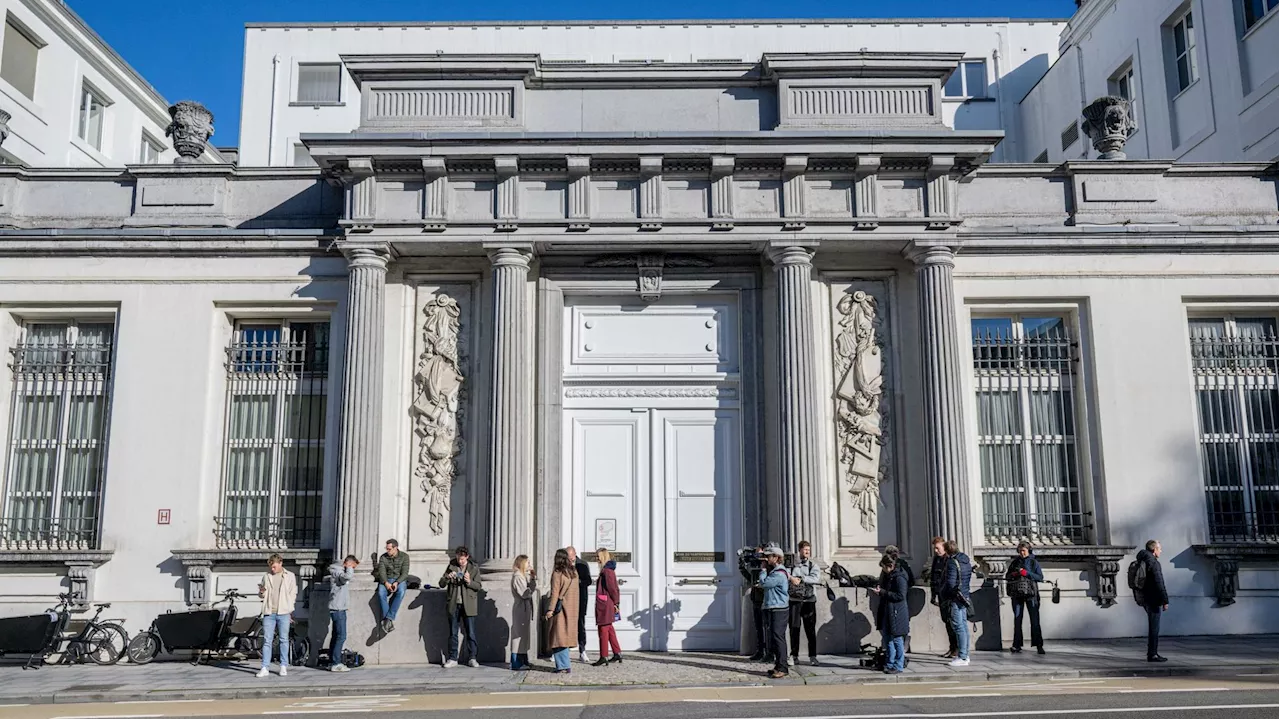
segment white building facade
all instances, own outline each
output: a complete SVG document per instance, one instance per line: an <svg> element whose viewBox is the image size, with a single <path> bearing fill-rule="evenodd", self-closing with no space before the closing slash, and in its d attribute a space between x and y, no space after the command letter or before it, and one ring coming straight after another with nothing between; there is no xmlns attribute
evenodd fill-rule
<svg viewBox="0 0 1280 719"><path fill-rule="evenodd" d="M1063 600L1043 611L1047 638L1138 636L1147 624L1124 586L1123 567L1148 538L1164 542L1170 635L1277 631L1276 165L1152 160L991 163L1015 131L968 126L946 90L985 49L840 51L819 22L783 24L774 50L763 27L470 26L249 28L242 163L98 170L0 169L0 344L11 350L0 400L6 450L0 601L6 615L39 608L65 586L114 605L139 629L160 611L208 604L228 588L251 589L266 555L279 551L311 586L298 607L316 640L325 635L323 566L349 552L368 558L395 536L424 584L433 584L456 545L467 544L486 570L482 660L504 657L510 562L523 553L544 569L558 546L614 549L623 586L621 641L632 650L750 650L735 550L761 540L813 542L819 560L870 574L885 544L899 544L919 567L935 534L955 539L998 577L1020 538L1030 538ZM353 610L351 632L374 663L435 659L446 632L440 591L413 589L396 634L373 634L374 611ZM394 38L415 34L579 33L623 53L632 34L669 38L663 57L564 57L560 50L460 42L456 52ZM843 589L835 602L820 601L821 652L856 651L871 630L866 594ZM994 580L977 591L977 646L997 649L1011 637L1008 603ZM912 645L922 650L946 640L919 587ZM723 34L714 56L683 42ZM363 576L352 607L363 607L373 588ZM985 107L1016 109L1007 89ZM290 167L297 139L311 167ZM331 53L303 56L294 37Z"/></svg>

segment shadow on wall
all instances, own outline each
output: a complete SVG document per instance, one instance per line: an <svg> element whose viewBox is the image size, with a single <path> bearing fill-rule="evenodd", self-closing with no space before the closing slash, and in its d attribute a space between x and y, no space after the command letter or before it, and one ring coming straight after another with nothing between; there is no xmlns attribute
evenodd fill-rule
<svg viewBox="0 0 1280 719"><path fill-rule="evenodd" d="M1016 122L1016 106L1050 67L1049 55L1040 53L1011 70L986 88L986 97L997 100L997 102L983 99L964 102L958 107L954 120L954 130L1004 129L1008 135L1011 128L1002 126L998 100L1003 100L1013 109L1005 113L1004 122ZM1025 161L1040 150L1023 147L1018 152L1026 157L1009 157L1003 161ZM987 74L992 74L990 65Z"/></svg>

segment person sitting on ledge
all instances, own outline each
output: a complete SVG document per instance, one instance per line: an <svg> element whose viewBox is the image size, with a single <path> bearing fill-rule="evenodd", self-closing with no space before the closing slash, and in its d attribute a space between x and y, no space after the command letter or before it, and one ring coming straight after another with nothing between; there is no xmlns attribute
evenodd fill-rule
<svg viewBox="0 0 1280 719"><path fill-rule="evenodd" d="M382 616L380 626L384 633L394 632L394 620L405 595L410 567L410 562L408 554L399 550L398 541L394 539L388 539L385 545L386 552L378 558L375 570L375 578L378 584L377 591Z"/></svg>

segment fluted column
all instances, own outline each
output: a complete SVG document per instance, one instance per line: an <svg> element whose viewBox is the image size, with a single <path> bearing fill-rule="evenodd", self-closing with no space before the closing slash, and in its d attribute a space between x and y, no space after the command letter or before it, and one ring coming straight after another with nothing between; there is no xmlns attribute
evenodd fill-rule
<svg viewBox="0 0 1280 719"><path fill-rule="evenodd" d="M380 482L384 348L384 303L386 274L391 252L385 242L341 248L349 265L346 338L343 369L339 483L335 556L342 557L349 553L365 558L381 549L378 517Z"/></svg>
<svg viewBox="0 0 1280 719"><path fill-rule="evenodd" d="M531 553L531 523L533 500L529 445L533 420L528 333L528 278L530 255L524 248L501 247L490 251L492 265L491 328L493 341L489 415L490 455L487 483L486 521L482 537L484 570L498 572L509 571L515 557L522 553Z"/></svg>
<svg viewBox="0 0 1280 719"><path fill-rule="evenodd" d="M921 246L908 249L908 257L915 263L919 305L924 399L924 429L931 533L957 542L965 552L971 548L968 471L962 395L963 367L958 338L953 277L955 249L945 246Z"/></svg>
<svg viewBox="0 0 1280 719"><path fill-rule="evenodd" d="M815 557L825 557L826 524L823 520L825 505L821 477L823 463L820 446L820 413L817 398L817 368L814 341L814 320L811 295L812 251L795 245L770 249L769 255L777 276L777 307L778 329L776 339L777 375L779 395L780 506L776 515L782 525L771 534L784 544L783 550L790 552L801 539L811 541Z"/></svg>

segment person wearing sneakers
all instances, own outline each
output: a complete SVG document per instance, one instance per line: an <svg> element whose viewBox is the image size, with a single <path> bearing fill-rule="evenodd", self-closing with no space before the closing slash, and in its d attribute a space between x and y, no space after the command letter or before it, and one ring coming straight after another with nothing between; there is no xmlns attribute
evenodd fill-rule
<svg viewBox="0 0 1280 719"><path fill-rule="evenodd" d="M909 632L909 624L910 616L907 599L909 589L907 572L898 566L897 557L886 553L880 561L881 573L879 586L870 588L879 598L875 619L876 628L881 632L885 657L884 674L901 674L905 668L905 639Z"/></svg>
<svg viewBox="0 0 1280 719"><path fill-rule="evenodd" d="M956 540L948 540L944 546L946 558L943 577L941 595L949 606L950 624L956 636L956 658L950 662L950 666L961 667L969 665L969 636L968 619L971 606L970 585L972 574L972 565L969 557L959 550Z"/></svg>
<svg viewBox="0 0 1280 719"><path fill-rule="evenodd" d="M286 676L289 662L289 632L291 616L297 599L297 586L295 574L283 568L283 558L278 554L272 554L268 560L268 572L261 577L257 592L262 600L261 616L263 635L262 662L258 677L268 677L272 654L273 640L279 636L279 676Z"/></svg>
<svg viewBox="0 0 1280 719"><path fill-rule="evenodd" d="M399 550L397 540L389 539L385 544L385 553L380 556L375 567L375 578L377 582L377 594L382 614L380 627L385 634L394 631L394 620L405 595L410 568L410 563L408 554Z"/></svg>
<svg viewBox="0 0 1280 719"><path fill-rule="evenodd" d="M350 590L348 585L354 578L354 570L360 560L354 555L348 555L341 564L335 563L330 567L330 593L329 610L332 627L332 633L329 652L330 660L329 671L344 672L350 669L341 661L346 636L347 614Z"/></svg>
<svg viewBox="0 0 1280 719"><path fill-rule="evenodd" d="M469 562L469 549L463 545L455 548L455 556L446 569L440 580L440 585L447 590L447 608L450 624L449 655L444 664L445 668L457 667L459 655L459 629L465 633L468 658L467 665L473 668L479 667L477 656L477 645L475 621L478 613L479 595L482 585L478 566Z"/></svg>

